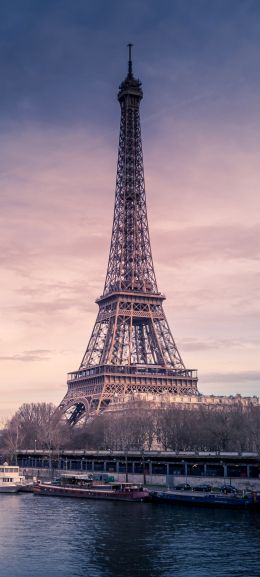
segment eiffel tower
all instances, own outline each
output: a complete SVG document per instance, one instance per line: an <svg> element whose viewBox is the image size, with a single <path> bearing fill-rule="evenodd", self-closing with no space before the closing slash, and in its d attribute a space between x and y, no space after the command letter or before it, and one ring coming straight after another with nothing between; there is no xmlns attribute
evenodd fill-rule
<svg viewBox="0 0 260 577"><path fill-rule="evenodd" d="M121 109L121 116L113 227L107 272L103 294L96 301L99 307L97 318L85 353L78 370L68 374L68 390L58 409L60 413L65 414L72 425L76 424L83 416L88 418L105 410L110 403L123 401L124 399L150 393L154 395L171 394L191 395L198 394L197 385L197 371L185 367L170 330L162 305L165 298L158 290L154 269L149 234L146 204L140 118L140 103L143 97L141 82L133 76L131 52L132 44L129 45L128 75L119 87L118 98Z"/></svg>

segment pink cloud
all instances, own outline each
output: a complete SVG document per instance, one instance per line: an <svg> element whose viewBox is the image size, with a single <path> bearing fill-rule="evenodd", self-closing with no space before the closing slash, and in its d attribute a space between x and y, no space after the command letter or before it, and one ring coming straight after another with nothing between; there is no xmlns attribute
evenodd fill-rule
<svg viewBox="0 0 260 577"><path fill-rule="evenodd" d="M94 323L98 308L94 301L102 293L106 270L112 224L116 165L116 143L110 142L89 130L46 131L39 125L23 133L10 133L0 145L2 156L1 236L2 292L2 328L0 339L4 381L14 388L17 404L25 399L59 400L66 388L66 372L78 367ZM162 124L161 133L157 135L156 146L145 142L145 162L149 219L155 266L160 288L167 296L165 310L186 365L195 367L203 377L200 386L207 390L206 374L223 374L223 382L211 381L215 393L234 390L235 384L230 375L237 371L241 374L259 369L258 341L259 335L259 248L260 244L259 197L260 169L255 139L238 142L234 135L226 140L216 132L215 139L202 131L197 134L186 126L182 130L175 117L174 123ZM255 391L255 385L241 377L239 387L246 394ZM37 357L37 350L52 351L46 358Z"/></svg>

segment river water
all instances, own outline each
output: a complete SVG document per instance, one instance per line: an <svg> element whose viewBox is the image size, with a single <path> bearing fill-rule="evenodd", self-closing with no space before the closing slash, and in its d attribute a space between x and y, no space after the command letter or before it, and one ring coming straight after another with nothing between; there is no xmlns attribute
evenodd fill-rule
<svg viewBox="0 0 260 577"><path fill-rule="evenodd" d="M192 508L163 504L106 502L35 496L31 494L9 495L0 494L0 577L228 577L260 577L260 515L247 512Z"/></svg>

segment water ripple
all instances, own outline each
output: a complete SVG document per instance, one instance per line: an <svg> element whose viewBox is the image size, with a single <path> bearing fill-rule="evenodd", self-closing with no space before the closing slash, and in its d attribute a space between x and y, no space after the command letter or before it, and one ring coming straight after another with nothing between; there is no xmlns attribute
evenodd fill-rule
<svg viewBox="0 0 260 577"><path fill-rule="evenodd" d="M136 504L39 497L25 495L1 495L0 538L0 577L185 577L259 577L260 515L244 512L189 508L166 505Z"/></svg>

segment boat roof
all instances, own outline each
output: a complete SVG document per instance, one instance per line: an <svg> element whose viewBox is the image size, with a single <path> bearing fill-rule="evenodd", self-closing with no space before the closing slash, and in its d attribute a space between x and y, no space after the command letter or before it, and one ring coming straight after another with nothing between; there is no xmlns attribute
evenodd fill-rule
<svg viewBox="0 0 260 577"><path fill-rule="evenodd" d="M93 481L93 476L89 476L88 474L79 474L65 473L61 475L62 478L71 479L85 480L89 480Z"/></svg>
<svg viewBox="0 0 260 577"><path fill-rule="evenodd" d="M18 471L19 470L19 466L13 465L9 465L6 463L2 464L4 465L0 465L0 469L2 470L5 469L9 470L10 469L14 470L14 469Z"/></svg>

